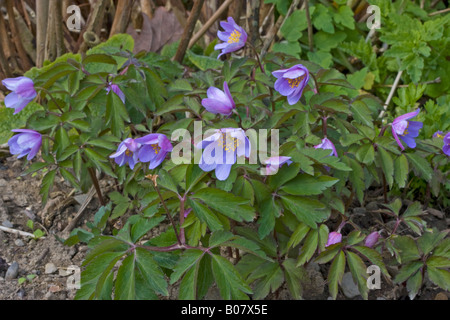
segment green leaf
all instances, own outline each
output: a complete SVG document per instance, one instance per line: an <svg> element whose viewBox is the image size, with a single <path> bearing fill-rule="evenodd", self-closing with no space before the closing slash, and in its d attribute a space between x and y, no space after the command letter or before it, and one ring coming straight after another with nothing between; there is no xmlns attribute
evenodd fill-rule
<svg viewBox="0 0 450 320"><path fill-rule="evenodd" d="M409 171L409 166L408 161L405 155L401 154L400 156L395 159L394 166L394 175L395 181L398 187L401 188L405 188L408 177Z"/></svg>
<svg viewBox="0 0 450 320"><path fill-rule="evenodd" d="M300 222L303 222L313 229L316 229L317 227L316 223L321 222L326 219L329 215L329 210L325 210L325 205L317 200L301 197L286 196L282 196L281 199L284 206L296 216Z"/></svg>
<svg viewBox="0 0 450 320"><path fill-rule="evenodd" d="M168 296L169 294L167 288L168 285L165 279L165 275L164 274L159 267L157 263L153 260L153 256L147 250L140 248L136 248L135 255L135 270L136 280L142 279L142 287L141 285L141 281L136 281L136 296L141 291L141 287L151 288L155 292L164 296Z"/></svg>
<svg viewBox="0 0 450 320"><path fill-rule="evenodd" d="M416 244L413 239L407 236L400 236L394 239L395 246L399 251L400 256L403 264L411 261L420 259L422 257L421 256L418 249Z"/></svg>
<svg viewBox="0 0 450 320"><path fill-rule="evenodd" d="M186 55L189 60L197 67L202 71L205 71L209 69L219 69L223 67L223 62L217 59L211 57L194 54L192 51L188 51Z"/></svg>
<svg viewBox="0 0 450 320"><path fill-rule="evenodd" d="M395 284L396 283L402 283L408 279L410 277L422 267L424 266L423 262L419 261L414 261L404 265L394 279Z"/></svg>
<svg viewBox="0 0 450 320"><path fill-rule="evenodd" d="M291 236L287 245L289 248L293 248L299 244L306 236L309 231L310 231L310 227L309 227L304 223L300 223L295 230Z"/></svg>
<svg viewBox="0 0 450 320"><path fill-rule="evenodd" d="M231 194L225 191L219 189L211 188L206 188L200 190L190 197L192 198L201 200L207 205L211 208L235 220L240 222L244 221L251 222L254 218L255 214L252 208L245 205L249 202L248 200Z"/></svg>
<svg viewBox="0 0 450 320"><path fill-rule="evenodd" d="M382 256L376 251L370 248L363 246L353 246L353 249L357 250L357 251L365 257L373 264L379 267L382 273L388 278L390 278L390 275L382 259Z"/></svg>
<svg viewBox="0 0 450 320"><path fill-rule="evenodd" d="M173 272L170 277L170 284L173 284L179 280L184 273L190 269L202 258L204 253L200 250L195 249L191 250L188 250L183 253L181 257L178 261L175 267Z"/></svg>
<svg viewBox="0 0 450 320"><path fill-rule="evenodd" d="M370 110L364 102L360 100L355 100L351 105L351 109L356 120L365 125L371 128L373 128L373 121Z"/></svg>
<svg viewBox="0 0 450 320"><path fill-rule="evenodd" d="M432 267L428 267L427 270L428 276L431 281L440 287L445 290L450 291L450 272L447 270L440 269Z"/></svg>
<svg viewBox="0 0 450 320"><path fill-rule="evenodd" d="M260 300L265 298L270 292L274 292L283 284L284 280L284 276L283 271L278 263L265 262L265 263L259 266L251 275L248 280L250 283L253 279L257 279L254 287L254 291L253 298L256 300Z"/></svg>
<svg viewBox="0 0 450 320"><path fill-rule="evenodd" d="M389 184L390 188L392 188L393 184L394 167L394 163L391 156L387 151L382 148L378 148L378 153L380 157L382 169L383 169L384 175L388 184Z"/></svg>
<svg viewBox="0 0 450 320"><path fill-rule="evenodd" d="M56 174L56 170L51 170L53 171L49 171L44 177L41 184L40 194L42 198L42 203L44 204L47 202L50 191L53 185Z"/></svg>
<svg viewBox="0 0 450 320"><path fill-rule="evenodd" d="M367 275L366 271L366 267L364 263L359 256L352 252L346 251L347 257L348 265L353 277L354 281L357 283L359 291L362 297L366 300L368 299Z"/></svg>
<svg viewBox="0 0 450 320"><path fill-rule="evenodd" d="M303 245L300 250L300 254L297 261L297 266L301 266L303 265L310 260L316 251L317 250L318 242L318 231L316 230L311 230L308 234Z"/></svg>
<svg viewBox="0 0 450 320"><path fill-rule="evenodd" d="M369 143L369 144L362 145L357 151L355 155L356 155L357 160L367 165L369 165L373 163L375 155L375 151L373 145Z"/></svg>
<svg viewBox="0 0 450 320"><path fill-rule="evenodd" d="M221 295L223 299L227 300L234 299L244 299L249 297L246 294L253 294L252 290L242 278L237 271L230 261L222 257L217 255L213 255L212 264L212 268L215 280L218 287Z"/></svg>
<svg viewBox="0 0 450 320"><path fill-rule="evenodd" d="M218 217L207 207L198 201L188 198L188 203L191 208L192 208L195 215L200 221L207 224L209 228L212 232L218 231L223 229L223 227L222 223Z"/></svg>
<svg viewBox="0 0 450 320"><path fill-rule="evenodd" d="M425 232L417 241L418 246L424 256L429 254L438 244L441 240L445 238L448 232L438 232L434 231L436 232ZM418 205L421 212L420 206L420 203L418 203ZM411 205L412 206L415 204Z"/></svg>
<svg viewBox="0 0 450 320"><path fill-rule="evenodd" d="M313 177L309 175L305 174L299 174L296 178L286 183L281 189L286 192L293 195L317 195L322 194L324 190L336 184L339 180L339 179L328 176Z"/></svg>
<svg viewBox="0 0 450 320"><path fill-rule="evenodd" d="M302 288L301 283L307 276L306 271L302 268L296 267L296 263L294 259L287 258L283 261L284 273L284 277L290 292L294 299L300 300L302 297Z"/></svg>
<svg viewBox="0 0 450 320"><path fill-rule="evenodd" d="M327 263L333 259L341 250L343 246L343 244L342 243L338 243L327 247L325 251L323 251L319 254L315 260L316 263L321 264Z"/></svg>
<svg viewBox="0 0 450 320"><path fill-rule="evenodd" d="M338 290L338 284L340 284L342 280L344 274L346 262L345 254L341 251L333 261L333 262L330 267L328 275L328 282L329 290L331 297L335 300L337 296Z"/></svg>
<svg viewBox="0 0 450 320"><path fill-rule="evenodd" d="M295 178L297 175L299 171L300 165L297 163L293 163L292 165L286 166L281 167L276 175L273 175L269 176L268 181L268 185L274 190L278 188L287 182Z"/></svg>
<svg viewBox="0 0 450 320"><path fill-rule="evenodd" d="M135 267L135 255L130 255L124 259L118 271L115 286L115 300L134 300L136 296Z"/></svg>
<svg viewBox="0 0 450 320"><path fill-rule="evenodd" d="M411 166L415 172L427 181L430 182L433 174L433 171L428 161L424 158L414 153L406 153L406 155L411 164Z"/></svg>
<svg viewBox="0 0 450 320"><path fill-rule="evenodd" d="M406 284L407 292L408 290L408 295L411 300L414 300L415 297L419 291L421 287L423 279L422 273L420 272L416 272L413 276L409 278Z"/></svg>

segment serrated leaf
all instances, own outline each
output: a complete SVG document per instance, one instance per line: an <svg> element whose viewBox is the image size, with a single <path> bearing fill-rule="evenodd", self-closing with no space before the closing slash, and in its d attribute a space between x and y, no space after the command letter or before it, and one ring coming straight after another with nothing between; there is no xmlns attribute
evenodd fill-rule
<svg viewBox="0 0 450 320"><path fill-rule="evenodd" d="M311 230L308 234L302 247L300 250L300 254L297 261L297 266L301 266L303 265L310 260L316 251L317 250L318 242L318 234L317 230Z"/></svg>
<svg viewBox="0 0 450 320"><path fill-rule="evenodd" d="M427 181L430 182L433 174L433 171L428 161L424 158L420 156L413 153L406 153L406 155L412 166L411 166L414 171Z"/></svg>
<svg viewBox="0 0 450 320"><path fill-rule="evenodd" d="M407 180L409 172L409 166L408 161L405 155L403 154L402 154L394 160L394 175L395 181L398 187L403 189L406 185Z"/></svg>
<svg viewBox="0 0 450 320"><path fill-rule="evenodd" d="M328 275L328 282L329 290L331 297L335 300L337 296L338 290L338 284L340 284L342 280L344 274L346 262L345 254L341 251L333 261L330 267Z"/></svg>
<svg viewBox="0 0 450 320"><path fill-rule="evenodd" d="M322 194L324 190L336 184L340 180L334 177L326 176L313 177L305 174L300 174L295 178L287 183L280 189L292 195L317 195Z"/></svg>
<svg viewBox="0 0 450 320"><path fill-rule="evenodd" d="M368 299L368 294L367 281L366 283L367 278L366 267L364 263L359 256L352 252L348 251L346 253L348 265L353 277L354 281L357 283L359 291L362 297L366 300Z"/></svg>

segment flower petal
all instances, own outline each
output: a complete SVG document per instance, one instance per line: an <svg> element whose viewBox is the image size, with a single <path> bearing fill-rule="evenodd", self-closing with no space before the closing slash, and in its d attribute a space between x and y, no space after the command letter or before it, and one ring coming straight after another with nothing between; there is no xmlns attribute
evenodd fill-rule
<svg viewBox="0 0 450 320"><path fill-rule="evenodd" d="M226 180L229 176L232 166L232 164L218 164L216 168L215 173L218 180L222 181Z"/></svg>

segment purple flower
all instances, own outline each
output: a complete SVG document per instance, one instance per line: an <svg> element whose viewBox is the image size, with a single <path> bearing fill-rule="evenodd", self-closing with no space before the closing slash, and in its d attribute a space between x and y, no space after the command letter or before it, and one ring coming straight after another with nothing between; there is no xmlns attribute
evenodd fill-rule
<svg viewBox="0 0 450 320"><path fill-rule="evenodd" d="M187 218L190 213L192 212L192 208L190 208L184 211L184 218Z"/></svg>
<svg viewBox="0 0 450 320"><path fill-rule="evenodd" d="M42 142L42 138L41 134L35 131L26 129L20 129L22 130L17 129L12 131L19 134L11 138L8 142L10 149L11 154L18 155L19 159L28 154L27 160L32 160L36 155L40 149Z"/></svg>
<svg viewBox="0 0 450 320"><path fill-rule="evenodd" d="M208 172L215 170L216 177L220 180L223 181L227 179L230 173L232 165L236 163L237 157L245 156L246 157L250 157L251 146L249 140L242 129L238 128L225 128L216 130L214 134L200 142L196 147L200 149L204 149L202 156L200 160L199 166L203 171Z"/></svg>
<svg viewBox="0 0 450 320"><path fill-rule="evenodd" d="M107 95L109 94L111 90L116 94L117 94L124 104L126 99L125 95L122 91L117 84L112 84L111 81L108 85L107 89L106 87Z"/></svg>
<svg viewBox="0 0 450 320"><path fill-rule="evenodd" d="M291 157L281 156L277 156L279 157L274 157L268 158L265 162L266 166L267 164L266 171L266 175L272 175L277 173L278 169L287 163L288 165L292 164Z"/></svg>
<svg viewBox="0 0 450 320"><path fill-rule="evenodd" d="M423 122L411 121L408 120L415 117L419 114L420 110L419 108L414 112L408 113L394 119L392 126L392 132L395 139L398 144L402 150L406 150L399 139L399 137L411 148L415 148L416 146L415 138L417 138L419 134L419 130L423 127Z"/></svg>
<svg viewBox="0 0 450 320"><path fill-rule="evenodd" d="M298 64L288 69L284 69L272 72L272 74L278 79L275 83L274 87L281 95L286 96L289 104L293 105L297 103L301 97L304 89L308 83L310 78L309 72L307 68L300 64Z"/></svg>
<svg viewBox="0 0 450 320"><path fill-rule="evenodd" d="M128 163L132 171L137 162L139 162L138 156L138 152L140 147L139 143L137 143L135 139L128 138L122 142L119 146L117 152L109 157L115 159L115 161L119 166L123 166L124 164Z"/></svg>
<svg viewBox="0 0 450 320"><path fill-rule="evenodd" d="M330 233L329 234L327 244L324 246L326 247L330 246L334 244L340 243L342 240L342 234L338 232L332 232Z"/></svg>
<svg viewBox="0 0 450 320"><path fill-rule="evenodd" d="M377 243L380 236L381 235L377 232L373 232L366 237L364 245L367 247L371 248Z"/></svg>
<svg viewBox="0 0 450 320"><path fill-rule="evenodd" d="M443 140L444 141L443 152L448 156L450 156L450 132L446 134Z"/></svg>
<svg viewBox="0 0 450 320"><path fill-rule="evenodd" d="M433 134L433 138L439 138L443 139L444 137L444 133L442 131L438 131Z"/></svg>
<svg viewBox="0 0 450 320"><path fill-rule="evenodd" d="M139 151L139 161L146 163L150 163L149 169L154 169L160 165L165 159L167 154L173 150L173 147L169 139L163 134L158 134L150 134L144 137L136 139L136 142L142 145Z"/></svg>
<svg viewBox="0 0 450 320"><path fill-rule="evenodd" d="M232 17L228 17L227 22L222 21L220 24L225 31L218 31L218 36L220 40L224 41L224 42L216 45L214 50L222 50L221 54L217 57L219 58L223 55L229 53L234 52L242 48L245 44L247 40L247 34L243 28L236 24Z"/></svg>
<svg viewBox="0 0 450 320"><path fill-rule="evenodd" d="M37 95L35 90L33 81L29 78L25 77L20 77L16 78L11 78L2 80L2 84L8 89L13 92L7 95L4 101L7 108L11 108L15 109L14 115L18 113L26 107Z"/></svg>
<svg viewBox="0 0 450 320"><path fill-rule="evenodd" d="M210 87L207 91L208 98L202 100L202 105L210 112L216 114L230 115L236 107L230 92L228 86L227 82L224 82L224 91L214 87Z"/></svg>
<svg viewBox="0 0 450 320"><path fill-rule="evenodd" d="M322 143L314 147L316 149L320 148L323 149L328 150L332 150L332 152L330 154L330 156L334 156L338 157L338 155L334 145L328 138L324 138L322 141Z"/></svg>

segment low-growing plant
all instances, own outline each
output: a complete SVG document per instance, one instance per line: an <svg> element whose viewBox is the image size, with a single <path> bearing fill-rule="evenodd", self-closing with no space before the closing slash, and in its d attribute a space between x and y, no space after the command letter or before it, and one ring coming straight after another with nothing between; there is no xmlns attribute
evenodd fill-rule
<svg viewBox="0 0 450 320"><path fill-rule="evenodd" d="M406 206L399 198L389 203L389 195L397 195L417 181L428 184L439 202L448 203L448 164L450 136L435 131L448 130L448 126L437 128L433 120L437 106L448 105L448 98L429 100L424 107L416 105L427 85L415 85L420 76L409 62L399 64L411 78L410 86L401 91L395 102L398 108L379 116L385 108L380 98L355 86L351 77L323 62L322 51L308 53L305 61L281 43L263 57L253 46L253 56L237 57L233 53L248 43L245 31L229 18L217 35L221 41L209 57L189 51L185 61L192 69L186 70L168 57L149 52L133 53L133 38L120 34L82 55L68 54L40 69L32 68L23 78L3 80L13 96L4 102L19 113L24 108L38 109L27 119L26 126L8 141L12 152L30 161L26 174L44 170L41 192L43 202L47 201L56 176L60 175L77 190L85 193L94 187L102 206L88 225L89 230L76 228L65 242L69 246L83 241L91 249L84 260L78 299L155 299L169 295L168 285L179 285L179 299L203 299L214 282L223 299L263 299L286 283L293 298L302 299L307 263L330 264L327 281L331 297L335 299L344 273L350 271L363 297L368 300L367 266L376 265L386 279L406 284L411 298L415 297L426 278L447 291L450 285L450 260L447 233L427 228L419 202ZM351 209L354 202L365 204L369 191L376 187L383 190L386 209L379 212L383 219L369 231L359 226ZM329 38L330 24L325 21L331 9L319 3L311 12L318 43ZM340 35L354 29L345 6L339 6L333 19ZM300 38L290 26L303 11L296 11L282 30L289 42ZM98 176L114 179L118 188L105 195L98 181ZM441 30L439 17L425 26L424 32ZM387 261L400 265L400 272L394 276L386 266ZM231 58L220 61L218 49ZM337 47L322 42L323 50ZM41 159L32 162L40 150Z"/></svg>

